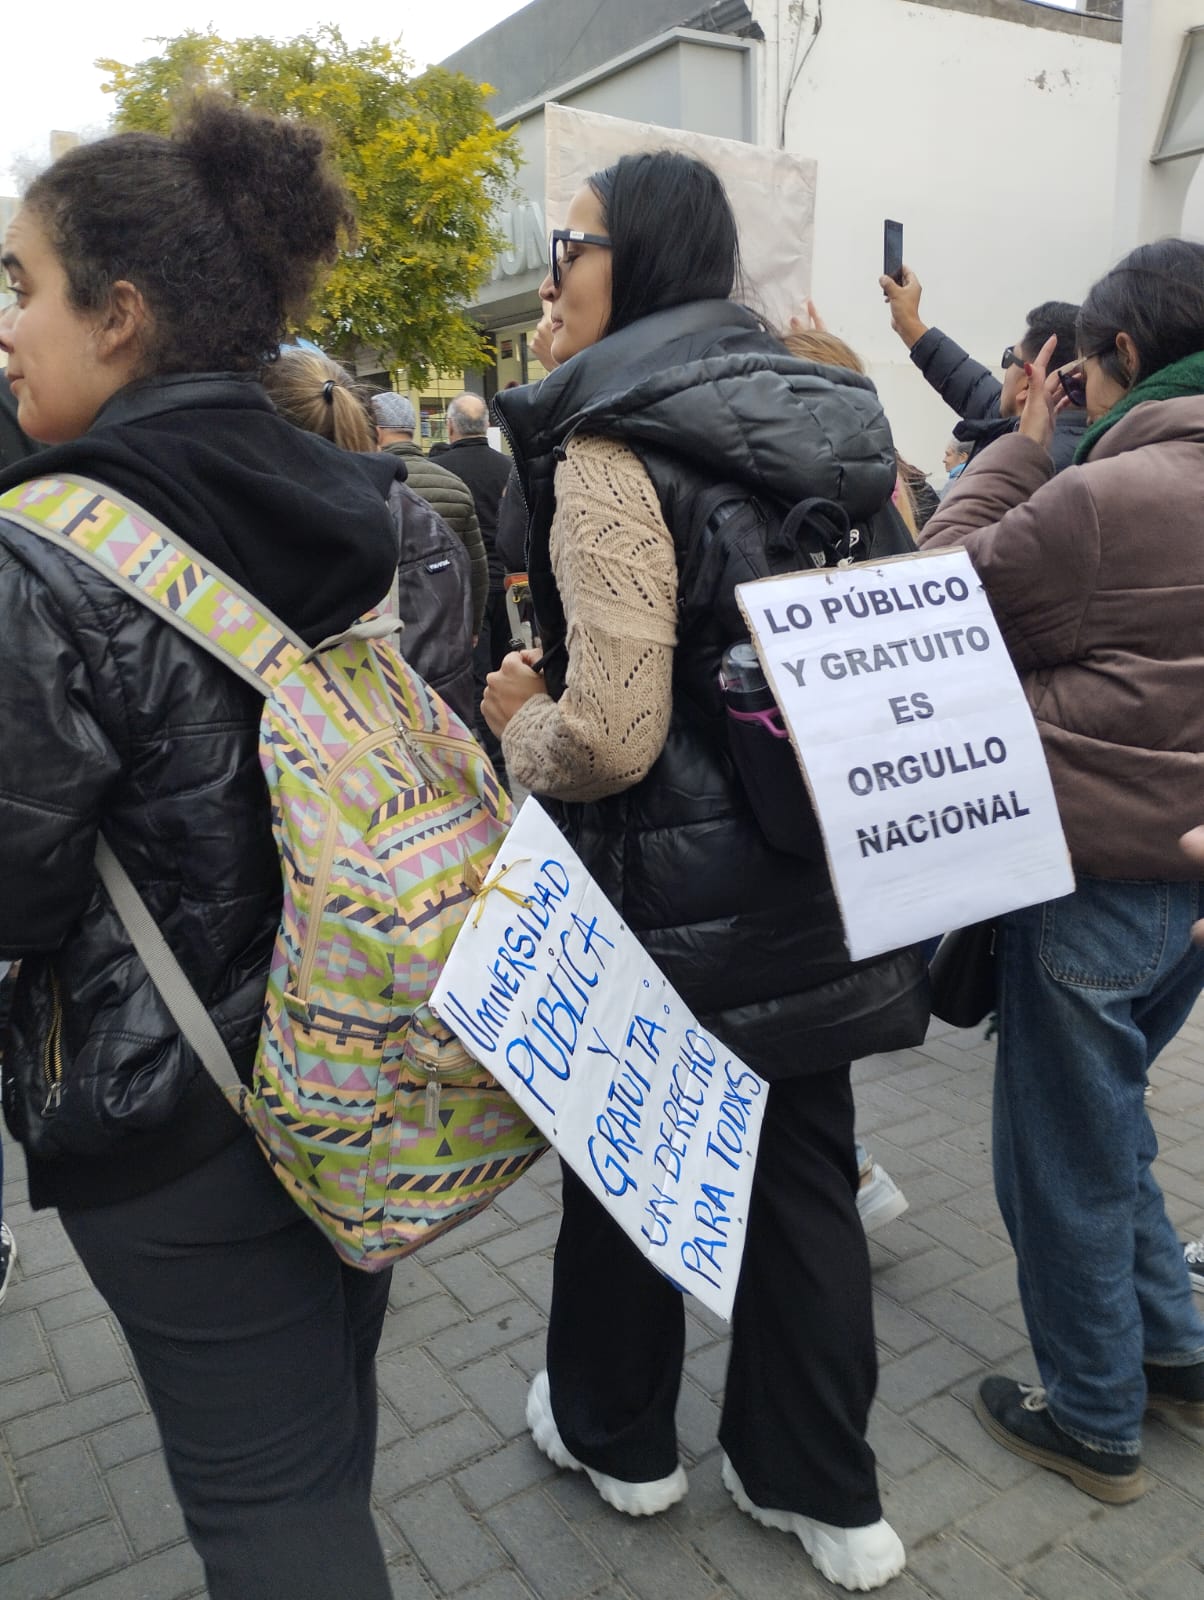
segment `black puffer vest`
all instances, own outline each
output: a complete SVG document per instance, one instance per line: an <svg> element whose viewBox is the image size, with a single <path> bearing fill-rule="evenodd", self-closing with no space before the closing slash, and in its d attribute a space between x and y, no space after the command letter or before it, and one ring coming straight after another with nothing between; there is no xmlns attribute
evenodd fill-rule
<svg viewBox="0 0 1204 1600"><path fill-rule="evenodd" d="M854 522L871 517L889 500L896 472L890 431L869 379L791 358L748 311L729 302L701 302L655 314L584 351L538 385L501 394L496 404L519 464L530 515L528 563L552 694L559 696L565 684L565 619L549 556L555 463L574 433L620 439L641 458L654 484L677 551L679 586L672 715L666 745L647 777L627 791L598 802L549 806L597 881L700 1020L768 1079L822 1070L864 1052L918 1042L926 1019L926 977L914 951L851 966L827 867L780 853L766 843L731 764L718 672L724 646L744 633L732 596L735 583L768 574L764 544L754 529L736 546L713 538L698 508L720 482L785 506L815 496L840 502Z"/></svg>

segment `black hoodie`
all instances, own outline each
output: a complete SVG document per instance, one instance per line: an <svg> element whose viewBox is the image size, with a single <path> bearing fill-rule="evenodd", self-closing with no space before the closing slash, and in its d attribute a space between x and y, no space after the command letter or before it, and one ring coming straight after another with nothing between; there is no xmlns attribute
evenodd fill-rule
<svg viewBox="0 0 1204 1600"><path fill-rule="evenodd" d="M0 490L35 475L79 475L95 479L140 504L312 643L342 629L387 593L397 559L397 530L385 503L392 482L405 478L404 464L392 456L351 454L284 421L258 380L237 374L172 376L133 384L119 391L102 408L89 431L76 441L48 448L0 474Z"/></svg>
<svg viewBox="0 0 1204 1600"><path fill-rule="evenodd" d="M5 1053L4 1106L9 1125L26 1147L33 1205L96 1206L153 1190L247 1133L187 1046L137 958L92 868L96 836L101 829L134 880L245 1077L255 1056L267 969L280 911L280 869L257 751L261 698L229 670L81 561L0 517L0 728L7 757L0 773L0 957L22 961ZM220 374L135 384L114 396L82 439L47 450L0 477L0 488L38 474L86 475L140 503L312 642L339 631L385 595L397 565L397 533L384 497L402 465L395 458L351 455L284 422L254 381Z"/></svg>

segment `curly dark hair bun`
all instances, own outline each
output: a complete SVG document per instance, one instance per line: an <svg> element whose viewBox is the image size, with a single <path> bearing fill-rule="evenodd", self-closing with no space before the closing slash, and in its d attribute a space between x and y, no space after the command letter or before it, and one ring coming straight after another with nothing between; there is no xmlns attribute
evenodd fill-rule
<svg viewBox="0 0 1204 1600"><path fill-rule="evenodd" d="M129 280L141 291L154 320L145 357L147 373L257 369L273 359L289 325L302 315L321 268L336 259L341 240L352 232L353 218L345 189L327 160L323 135L311 125L251 110L226 96L208 93L192 101L171 138L144 133L122 133L72 150L35 181L24 202L45 224L65 270L73 303L81 310L102 310L116 281Z"/></svg>

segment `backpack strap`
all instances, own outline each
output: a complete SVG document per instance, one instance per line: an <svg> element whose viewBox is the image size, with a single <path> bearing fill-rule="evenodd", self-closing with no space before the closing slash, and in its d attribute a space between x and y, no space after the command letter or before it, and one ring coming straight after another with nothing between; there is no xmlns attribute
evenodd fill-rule
<svg viewBox="0 0 1204 1600"><path fill-rule="evenodd" d="M205 1069L227 1095L237 1096L243 1087L232 1060L216 1026L167 943L141 895L103 835L98 835L94 859L97 871L132 944L184 1039L198 1056Z"/></svg>
<svg viewBox="0 0 1204 1600"><path fill-rule="evenodd" d="M70 552L214 656L262 694L309 652L307 645L240 588L138 506L90 479L33 478L0 495L0 517ZM174 1021L210 1076L229 1097L236 1098L243 1087L223 1039L132 881L102 833L97 835L95 867L131 942Z"/></svg>
<svg viewBox="0 0 1204 1600"><path fill-rule="evenodd" d="M795 504L786 515L780 530L779 538L786 547L804 554L816 566L846 566L853 558L850 518L842 505L824 498L812 497Z"/></svg>
<svg viewBox="0 0 1204 1600"><path fill-rule="evenodd" d="M226 665L260 693L266 693L302 659L311 653L307 643L266 610L246 591L136 504L92 479L45 477L30 479L0 494L0 516L72 553Z"/></svg>

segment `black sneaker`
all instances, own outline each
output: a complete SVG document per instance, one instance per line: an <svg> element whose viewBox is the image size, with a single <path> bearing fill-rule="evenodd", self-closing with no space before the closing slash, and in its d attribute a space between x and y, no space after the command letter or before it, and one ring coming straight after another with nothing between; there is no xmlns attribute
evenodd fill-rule
<svg viewBox="0 0 1204 1600"><path fill-rule="evenodd" d="M1146 1411L1178 1418L1196 1426L1204 1427L1204 1361L1184 1366L1173 1366L1145 1363L1143 1369L1147 1383Z"/></svg>
<svg viewBox="0 0 1204 1600"><path fill-rule="evenodd" d="M17 1257L17 1249L15 1239L6 1223L0 1222L0 1304L4 1301L10 1282Z"/></svg>
<svg viewBox="0 0 1204 1600"><path fill-rule="evenodd" d="M991 1437L1014 1454L1066 1477L1080 1490L1109 1504L1124 1504L1144 1494L1146 1483L1138 1455L1099 1450L1078 1442L1063 1431L1047 1412L1045 1390L994 1375L983 1381L973 1403L976 1416Z"/></svg>

